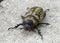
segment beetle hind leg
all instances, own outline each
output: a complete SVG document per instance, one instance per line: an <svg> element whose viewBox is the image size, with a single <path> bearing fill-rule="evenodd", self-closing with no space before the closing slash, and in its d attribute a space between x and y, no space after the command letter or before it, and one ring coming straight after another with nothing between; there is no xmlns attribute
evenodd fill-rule
<svg viewBox="0 0 60 43"><path fill-rule="evenodd" d="M46 12L50 10L51 9L46 9L44 12L44 18L46 16Z"/></svg>
<svg viewBox="0 0 60 43"><path fill-rule="evenodd" d="M43 36L39 30L38 33L41 37L42 40L43 38Z"/></svg>
<svg viewBox="0 0 60 43"><path fill-rule="evenodd" d="M42 35L40 30L37 28L38 33L41 37L41 39L43 39L43 35Z"/></svg>

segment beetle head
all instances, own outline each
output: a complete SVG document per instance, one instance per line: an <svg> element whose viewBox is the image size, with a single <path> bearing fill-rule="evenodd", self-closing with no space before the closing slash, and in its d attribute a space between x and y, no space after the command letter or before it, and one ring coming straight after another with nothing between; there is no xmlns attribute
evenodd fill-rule
<svg viewBox="0 0 60 43"><path fill-rule="evenodd" d="M23 25L25 30L31 30L34 26L34 25L33 21L29 19L25 19L25 17L23 16L21 16L23 20Z"/></svg>
<svg viewBox="0 0 60 43"><path fill-rule="evenodd" d="M23 21L24 27L26 30L31 30L33 23L33 21L31 20L25 20Z"/></svg>

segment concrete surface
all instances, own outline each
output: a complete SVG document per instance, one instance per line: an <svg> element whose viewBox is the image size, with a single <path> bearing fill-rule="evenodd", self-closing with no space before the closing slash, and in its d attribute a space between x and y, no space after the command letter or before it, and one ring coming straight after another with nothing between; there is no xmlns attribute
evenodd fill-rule
<svg viewBox="0 0 60 43"><path fill-rule="evenodd" d="M5 8L1 8L0 6L0 43L60 43L60 0L5 0L0 4ZM40 27L39 28L41 31L44 39L42 41L41 38L38 34L37 32L30 32L22 30L16 29L12 30L12 28L9 32L8 29L10 27L12 27L16 25L17 24L22 22L21 17L21 15L24 15L27 10L27 7L31 8L33 6L37 6L41 7L45 10L49 8L50 10L49 12L48 10L46 17L43 22L47 22L51 24L49 26L43 25Z"/></svg>

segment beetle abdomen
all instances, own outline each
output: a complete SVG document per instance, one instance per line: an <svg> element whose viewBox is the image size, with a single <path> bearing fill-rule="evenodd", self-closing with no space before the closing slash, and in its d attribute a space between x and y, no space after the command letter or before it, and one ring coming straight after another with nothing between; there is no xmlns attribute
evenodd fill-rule
<svg viewBox="0 0 60 43"><path fill-rule="evenodd" d="M42 8L40 7L33 7L29 9L27 13L26 11L25 17L26 19L30 19L35 23L41 22L42 21L44 17L44 13Z"/></svg>

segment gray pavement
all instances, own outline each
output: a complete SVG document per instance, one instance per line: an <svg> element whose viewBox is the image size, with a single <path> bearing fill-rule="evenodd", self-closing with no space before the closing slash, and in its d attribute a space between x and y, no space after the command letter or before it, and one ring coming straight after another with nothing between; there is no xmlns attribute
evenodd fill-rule
<svg viewBox="0 0 60 43"><path fill-rule="evenodd" d="M60 0L5 0L0 4L5 8L1 8L0 6L0 43L60 43ZM43 22L47 22L51 24L49 26L43 25L40 27L39 28L41 31L43 36L43 40L41 40L41 38L38 34L37 32L31 32L18 29L13 29L15 30L11 29L9 32L8 29L10 27L12 27L16 25L17 24L22 22L21 15L24 15L27 10L28 10L27 7L31 8L33 6L38 6L43 8L44 10L49 9L51 10L49 12L48 10L46 17ZM19 28L22 27L21 25Z"/></svg>

